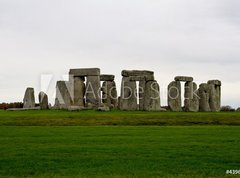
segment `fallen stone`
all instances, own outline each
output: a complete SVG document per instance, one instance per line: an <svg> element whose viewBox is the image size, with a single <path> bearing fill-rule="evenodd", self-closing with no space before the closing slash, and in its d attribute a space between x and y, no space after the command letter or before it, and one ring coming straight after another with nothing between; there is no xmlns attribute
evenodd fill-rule
<svg viewBox="0 0 240 178"><path fill-rule="evenodd" d="M79 111L87 109L86 108L82 106L69 106L68 109L70 111Z"/></svg>
<svg viewBox="0 0 240 178"><path fill-rule="evenodd" d="M106 112L110 111L110 108L106 106L102 107L98 107L98 111L101 111Z"/></svg>

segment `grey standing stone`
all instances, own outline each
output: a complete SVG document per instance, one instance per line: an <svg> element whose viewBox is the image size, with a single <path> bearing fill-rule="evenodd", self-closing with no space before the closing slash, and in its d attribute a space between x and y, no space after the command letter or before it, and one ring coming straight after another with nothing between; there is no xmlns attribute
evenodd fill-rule
<svg viewBox="0 0 240 178"><path fill-rule="evenodd" d="M209 95L210 99L209 100L211 111L215 112L219 112L221 109L221 81L217 80L210 80L209 79L208 84L210 88Z"/></svg>
<svg viewBox="0 0 240 178"><path fill-rule="evenodd" d="M86 93L86 102L87 104L91 104L94 108L98 108L99 107L101 103L100 98L100 92L101 88L100 83L100 76L87 76Z"/></svg>
<svg viewBox="0 0 240 178"><path fill-rule="evenodd" d="M85 101L84 99L86 87L85 86L85 82L84 84L85 78L83 77L73 77L72 82L71 80L70 84L73 88L73 105L76 106L84 107L85 105Z"/></svg>
<svg viewBox="0 0 240 178"><path fill-rule="evenodd" d="M199 96L197 88L197 84L193 82L186 82L185 85L185 91L184 98L185 96L184 105L184 110L188 112L198 112L199 110Z"/></svg>
<svg viewBox="0 0 240 178"><path fill-rule="evenodd" d="M199 103L199 110L202 112L209 112L211 111L209 103L210 98L209 96L209 92L210 88L208 84L204 83L202 84L200 84L199 89L199 98L200 96Z"/></svg>
<svg viewBox="0 0 240 178"><path fill-rule="evenodd" d="M34 89L32 88L27 88L25 92L24 98L23 101L23 108L27 109L30 108L28 109L32 108L35 108L35 102Z"/></svg>
<svg viewBox="0 0 240 178"><path fill-rule="evenodd" d="M42 92L40 92L39 95L39 104L41 109L44 110L49 109L48 97L46 93Z"/></svg>
<svg viewBox="0 0 240 178"><path fill-rule="evenodd" d="M120 108L122 110L138 110L137 100L136 91L137 90L136 83L135 81L130 81L128 77L124 77L122 78L121 91Z"/></svg>
<svg viewBox="0 0 240 178"><path fill-rule="evenodd" d="M168 106L169 106L171 111L179 112L182 111L181 102L181 85L180 81L175 81L171 82L168 86Z"/></svg>
<svg viewBox="0 0 240 178"><path fill-rule="evenodd" d="M159 84L155 81L148 81L145 86L144 101L144 110L149 111L159 111L161 110L160 103L160 89Z"/></svg>
<svg viewBox="0 0 240 178"><path fill-rule="evenodd" d="M54 107L58 109L68 109L68 107L73 105L73 94L74 96L73 88L70 84L70 82L64 81L58 81L57 83L56 90L56 94L55 105Z"/></svg>

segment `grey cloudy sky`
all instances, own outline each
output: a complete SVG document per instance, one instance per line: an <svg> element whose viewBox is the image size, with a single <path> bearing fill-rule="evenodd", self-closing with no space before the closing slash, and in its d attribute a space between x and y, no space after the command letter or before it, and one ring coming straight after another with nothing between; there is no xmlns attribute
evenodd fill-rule
<svg viewBox="0 0 240 178"><path fill-rule="evenodd" d="M166 105L166 87L176 75L192 75L198 84L203 83L210 79L219 79L223 81L222 91L223 97L222 105L240 106L240 79L239 75L240 63L240 0L234 0L33 0L0 0L0 79L1 83L0 90L0 102L21 101L26 87L31 86L36 89L36 94L41 88L41 75L49 74L53 75L48 92L53 102L54 89L56 80L61 79L63 74L67 74L70 68L99 67L105 73L115 74L118 85L120 85L122 69L146 69L155 71L155 75L162 89L162 105Z"/></svg>

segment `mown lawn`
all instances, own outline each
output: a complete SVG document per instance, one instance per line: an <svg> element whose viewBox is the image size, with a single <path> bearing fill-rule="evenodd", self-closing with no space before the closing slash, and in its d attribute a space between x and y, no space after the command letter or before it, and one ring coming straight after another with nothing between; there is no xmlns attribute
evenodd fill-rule
<svg viewBox="0 0 240 178"><path fill-rule="evenodd" d="M115 111L108 112L88 111L72 112L60 110L38 111L6 111L0 110L0 126L87 126L114 125L125 126L130 125L134 126L145 125L175 126L180 125L180 126L187 125L236 125L240 126L240 112L235 112L225 113L227 112L214 113L208 112L210 113L187 113L183 112L179 113L173 112L140 112L142 111L127 112L115 110Z"/></svg>
<svg viewBox="0 0 240 178"><path fill-rule="evenodd" d="M227 177L225 170L240 169L240 126L136 126L67 126L63 127L45 126L27 126L0 126L0 177L87 177L205 177Z"/></svg>

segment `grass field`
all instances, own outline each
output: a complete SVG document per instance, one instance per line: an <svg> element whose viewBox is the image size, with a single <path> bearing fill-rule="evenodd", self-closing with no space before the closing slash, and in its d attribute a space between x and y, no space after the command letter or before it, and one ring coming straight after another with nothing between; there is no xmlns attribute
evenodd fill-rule
<svg viewBox="0 0 240 178"><path fill-rule="evenodd" d="M143 112L139 111L129 112L118 111L118 110L109 112L87 111L76 112L72 112L60 110L38 111L0 111L0 126L87 126L114 125L125 126L133 125L131 126L147 125L174 126L181 125L179 126L190 125L236 125L240 126L240 112L233 112L225 113L227 112L215 113L191 113L179 112L181 113L173 112Z"/></svg>
<svg viewBox="0 0 240 178"><path fill-rule="evenodd" d="M170 113L138 112L124 112L116 111L105 113L90 111L78 112L56 111L28 111L14 112L0 111L0 177L118 177L234 177L238 177L233 175L226 175L226 170L240 170L240 126L230 126L239 124L240 113ZM155 124L160 126L152 126Z"/></svg>

